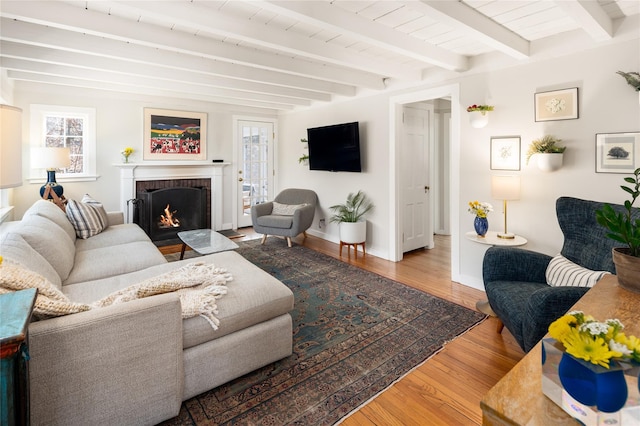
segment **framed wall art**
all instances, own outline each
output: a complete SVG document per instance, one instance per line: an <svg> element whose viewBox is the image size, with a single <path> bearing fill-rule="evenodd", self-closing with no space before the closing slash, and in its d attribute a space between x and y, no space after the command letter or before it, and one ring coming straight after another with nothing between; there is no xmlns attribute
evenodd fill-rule
<svg viewBox="0 0 640 426"><path fill-rule="evenodd" d="M206 160L207 122L207 114L203 113L160 109L144 108L144 127L143 160Z"/></svg>
<svg viewBox="0 0 640 426"><path fill-rule="evenodd" d="M521 138L518 136L503 136L499 137L491 137L490 142L490 170L520 170L521 165L520 156L520 146Z"/></svg>
<svg viewBox="0 0 640 426"><path fill-rule="evenodd" d="M640 132L628 132L626 133L606 133L596 134L596 172L601 173L632 173L636 168L640 167Z"/></svg>
<svg viewBox="0 0 640 426"><path fill-rule="evenodd" d="M579 118L578 107L578 87L538 93L534 94L535 108L535 122L576 119Z"/></svg>

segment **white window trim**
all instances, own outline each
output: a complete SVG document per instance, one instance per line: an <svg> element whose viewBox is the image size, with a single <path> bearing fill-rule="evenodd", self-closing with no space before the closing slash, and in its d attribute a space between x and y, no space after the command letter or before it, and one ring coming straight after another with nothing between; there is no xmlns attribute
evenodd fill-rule
<svg viewBox="0 0 640 426"><path fill-rule="evenodd" d="M30 147L40 147L44 146L44 141L42 137L44 133L44 117L48 115L57 114L66 114L71 113L75 115L82 115L86 117L84 137L83 154L85 156L84 167L84 173L78 173L69 174L61 173L56 173L56 180L62 183L67 182L96 181L99 176L97 175L96 154L97 149L96 144L96 108L33 104L30 107ZM31 177L27 178L30 183L46 183L46 172L41 169L36 169L30 168Z"/></svg>

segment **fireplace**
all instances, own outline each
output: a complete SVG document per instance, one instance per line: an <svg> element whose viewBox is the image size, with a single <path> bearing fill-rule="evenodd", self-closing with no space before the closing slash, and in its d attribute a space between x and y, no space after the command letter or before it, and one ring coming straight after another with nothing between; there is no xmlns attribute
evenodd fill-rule
<svg viewBox="0 0 640 426"><path fill-rule="evenodd" d="M153 181L155 186L165 186L157 188L145 188L144 182L139 189L135 200L133 221L139 225L155 243L172 243L171 239L177 241L177 233L181 231L206 228L211 228L209 209L210 202L209 187L197 185L187 186L174 186L180 184L180 181Z"/></svg>

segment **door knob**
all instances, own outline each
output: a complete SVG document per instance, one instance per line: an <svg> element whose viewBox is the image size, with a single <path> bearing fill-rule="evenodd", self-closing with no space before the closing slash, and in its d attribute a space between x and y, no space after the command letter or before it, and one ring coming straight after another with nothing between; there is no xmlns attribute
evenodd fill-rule
<svg viewBox="0 0 640 426"><path fill-rule="evenodd" d="M245 180L241 177L239 178L238 179L239 182L243 182Z"/></svg>

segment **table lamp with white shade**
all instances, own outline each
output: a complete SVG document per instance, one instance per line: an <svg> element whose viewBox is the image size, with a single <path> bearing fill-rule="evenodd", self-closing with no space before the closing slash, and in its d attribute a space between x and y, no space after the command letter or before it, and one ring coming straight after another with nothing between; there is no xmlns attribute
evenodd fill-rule
<svg viewBox="0 0 640 426"><path fill-rule="evenodd" d="M515 238L515 234L508 232L507 225L507 201L518 200L520 196L520 176L501 176L493 175L491 184L492 194L492 198L500 200L503 200L504 220L504 232L496 234L500 238L507 239L511 239Z"/></svg>
<svg viewBox="0 0 640 426"><path fill-rule="evenodd" d="M69 148L63 147L40 147L31 149L31 168L42 168L47 170L47 181L40 189L40 196L43 197L48 186L58 197L62 197L63 191L63 187L56 182L55 173L57 169L62 169L70 167L71 163L70 158L70 152ZM50 194L48 198L54 198Z"/></svg>

